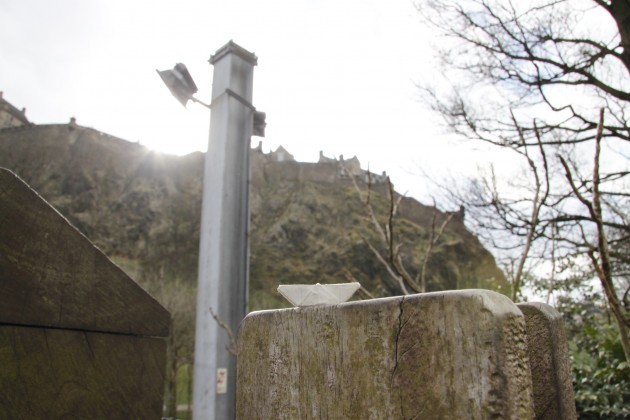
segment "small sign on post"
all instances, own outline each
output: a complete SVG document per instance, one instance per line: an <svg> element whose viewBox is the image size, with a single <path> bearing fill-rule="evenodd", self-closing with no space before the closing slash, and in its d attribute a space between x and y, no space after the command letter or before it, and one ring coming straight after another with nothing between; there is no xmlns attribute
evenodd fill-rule
<svg viewBox="0 0 630 420"><path fill-rule="evenodd" d="M227 392L227 388L228 370L225 368L219 368L217 371L217 379L216 390L217 394L226 394Z"/></svg>

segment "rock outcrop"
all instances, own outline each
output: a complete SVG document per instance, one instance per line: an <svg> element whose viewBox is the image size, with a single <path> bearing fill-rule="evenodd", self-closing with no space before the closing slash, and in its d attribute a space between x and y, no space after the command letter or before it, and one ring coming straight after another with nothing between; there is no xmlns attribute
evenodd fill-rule
<svg viewBox="0 0 630 420"><path fill-rule="evenodd" d="M0 129L0 165L15 172L54 206L102 250L142 284L177 281L195 285L196 281L203 157L199 151L182 157L158 153L139 144L126 141L77 124L72 120L70 124L18 126ZM343 160L324 159L317 163L300 163L290 159L280 160L256 147L252 151L251 218L250 307L256 309L285 306L275 291L279 283L344 282L349 275L356 278L374 295L382 296L396 293L386 271L372 254L363 238L370 238L377 245L378 237L366 215L367 211L347 173L339 169ZM467 288L488 288L498 290L505 286L505 281L493 258L465 227L462 214L453 218L428 263L428 290ZM409 267L420 267L434 213L440 223L447 215L409 198L403 198L395 225L398 241L403 244L404 259ZM386 184L375 175L371 201L384 221L387 214ZM358 171L358 185L366 189L366 173Z"/></svg>

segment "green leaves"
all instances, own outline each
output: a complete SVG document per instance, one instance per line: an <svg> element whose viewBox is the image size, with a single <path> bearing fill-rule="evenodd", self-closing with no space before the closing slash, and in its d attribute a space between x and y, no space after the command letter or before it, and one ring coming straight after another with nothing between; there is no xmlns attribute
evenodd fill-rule
<svg viewBox="0 0 630 420"><path fill-rule="evenodd" d="M610 321L605 307L600 299L568 300L563 301L563 313L568 314L567 323L571 336L569 347L572 361L573 381L577 409L580 419L625 419L630 417L630 366L626 361L616 328Z"/></svg>

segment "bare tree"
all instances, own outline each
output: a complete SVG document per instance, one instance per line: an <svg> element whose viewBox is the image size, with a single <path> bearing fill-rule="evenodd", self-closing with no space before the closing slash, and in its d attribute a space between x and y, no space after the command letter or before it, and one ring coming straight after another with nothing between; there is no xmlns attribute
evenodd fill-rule
<svg viewBox="0 0 630 420"><path fill-rule="evenodd" d="M622 305L622 301L619 297L613 277L613 272L611 256L609 250L609 242L602 211L602 201L600 191L600 175L599 171L600 163L601 141L604 123L604 110L602 109L600 115L600 120L595 141L595 147L591 193L589 199L576 184L571 168L561 155L559 158L565 171L565 175L573 192L580 202L587 208L591 221L595 224L597 232L595 236L596 242L592 244L586 232L582 230L583 243L588 246L587 254L599 279L620 331L621 341L627 360L630 360L630 342L628 334L630 327L630 316L626 308Z"/></svg>
<svg viewBox="0 0 630 420"><path fill-rule="evenodd" d="M628 340L628 306L623 303L627 293L621 293L615 286L627 280L625 253L630 240L628 174L630 147L630 0L535 0L531 2L518 2L510 0L426 0L417 2L418 8L427 20L447 38L446 47L438 51L448 83L422 87L432 108L443 116L448 127L456 134L513 151L525 157L530 170L529 196L506 201L505 191L491 181L478 190L490 196L483 199L496 219L493 228L502 223L503 232L520 239L513 243L520 251L513 284L513 299L521 284L525 265L535 248L535 256L570 259L579 265L586 254L601 284L618 326L626 357L630 361L630 344ZM594 154L595 168L588 177L583 169L590 165L582 157ZM610 159L599 159L603 150L608 151ZM530 211L522 211L529 202Z"/></svg>
<svg viewBox="0 0 630 420"><path fill-rule="evenodd" d="M405 195L396 195L389 177L386 178L388 204L384 222L379 219L372 201L372 179L369 170L367 175L366 191L361 189L355 177L346 170L346 174L351 178L354 187L365 207L367 212L367 217L377 233L380 240L380 246L375 245L369 238L362 235L362 239L376 258L386 270L402 294L422 293L427 291L427 281L428 263L435 248L455 213L449 213L442 221L437 227L437 209L434 202L434 210L428 239L421 265L413 276L408 264L403 261L402 244L396 236L395 222L397 217L399 206Z"/></svg>
<svg viewBox="0 0 630 420"><path fill-rule="evenodd" d="M461 134L498 145L522 148L537 145L534 125L520 121L517 127L512 123L514 113L521 116L527 111L536 112L538 129L545 145L577 144L593 140L597 121L597 108L604 107L614 116L604 128L604 136L629 141L630 135L625 107L630 99L630 93L627 89L630 67L625 59L628 54L624 46L629 44L618 36L630 30L629 21L617 33L606 31L598 10L608 12L618 24L623 18L615 5L627 2L548 0L529 2L516 2L509 0L428 0L417 4L430 23L451 40L446 50L440 52L447 75L458 74L460 81L448 94L441 94L433 87L426 87L426 92L433 97L433 107L447 118L452 129ZM587 106L562 93L566 87L591 99ZM589 30L596 26L597 36ZM593 107L593 100L599 104Z"/></svg>
<svg viewBox="0 0 630 420"><path fill-rule="evenodd" d="M446 194L446 199L454 206L461 206L467 209L469 225L492 248L501 252L501 263L511 286L510 297L515 301L519 298L524 278L532 262L538 259L533 249L542 236L545 228L541 218L549 199L550 187L548 160L544 148L539 140L537 149L512 149L515 155L526 161L526 173L515 181L508 182L503 186L499 185L493 166L486 172L480 172L477 177L470 178L462 189L449 185L437 180L433 180Z"/></svg>

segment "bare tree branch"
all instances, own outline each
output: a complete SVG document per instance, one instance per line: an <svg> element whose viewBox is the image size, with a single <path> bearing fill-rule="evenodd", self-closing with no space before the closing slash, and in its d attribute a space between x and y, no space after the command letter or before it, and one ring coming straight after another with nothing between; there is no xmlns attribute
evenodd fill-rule
<svg viewBox="0 0 630 420"><path fill-rule="evenodd" d="M227 347L226 345L226 350L235 357L237 357L237 345L234 333L232 331L228 325L222 320L215 313L210 306L209 310L212 316L219 326L227 333L229 338L229 343Z"/></svg>
<svg viewBox="0 0 630 420"><path fill-rule="evenodd" d="M601 199L599 194L600 174L599 176L602 130L604 125L604 109L600 109L600 123L597 130L594 158L592 180L593 188L591 201L587 199L579 190L574 182L571 170L565 160L560 156L560 160L565 171L565 175L575 195L588 210L591 217L597 228L597 256L594 249L590 249L587 253L601 283L618 325L621 341L627 360L630 360L630 339L628 331L630 327L630 317L626 314L615 289L612 273L612 269L607 237L602 216Z"/></svg>

